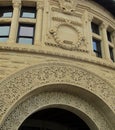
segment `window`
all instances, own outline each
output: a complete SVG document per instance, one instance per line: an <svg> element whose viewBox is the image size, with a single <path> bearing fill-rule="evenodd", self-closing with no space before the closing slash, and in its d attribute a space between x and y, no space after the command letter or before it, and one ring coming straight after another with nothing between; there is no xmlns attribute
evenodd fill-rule
<svg viewBox="0 0 115 130"><path fill-rule="evenodd" d="M110 57L113 62L114 60L113 49L110 45L109 47Z"/></svg>
<svg viewBox="0 0 115 130"><path fill-rule="evenodd" d="M109 48L110 58L114 63L114 52L113 54L115 47L114 49L114 45L112 37L112 33L113 29L112 28L108 28L106 32L107 32L108 46ZM110 30L111 30L111 31L110 32Z"/></svg>
<svg viewBox="0 0 115 130"><path fill-rule="evenodd" d="M17 41L18 43L27 44L33 44L34 38L34 25L29 25L25 24L27 25L23 24L20 24L19 27Z"/></svg>
<svg viewBox="0 0 115 130"><path fill-rule="evenodd" d="M20 17L25 18L35 18L36 16L36 8L34 7L23 7L22 6L21 11Z"/></svg>
<svg viewBox="0 0 115 130"><path fill-rule="evenodd" d="M111 34L108 30L107 33L108 42L109 40L111 43Z"/></svg>
<svg viewBox="0 0 115 130"><path fill-rule="evenodd" d="M99 40L93 38L93 50L97 57L102 57L101 50L101 44Z"/></svg>
<svg viewBox="0 0 115 130"><path fill-rule="evenodd" d="M92 32L98 34L99 35L100 34L99 31L99 25L93 22L91 24Z"/></svg>
<svg viewBox="0 0 115 130"><path fill-rule="evenodd" d="M100 29L98 28L100 28L99 24L95 23L96 22L91 22L92 36L92 41L93 51L97 57L103 58L102 57L101 44L101 43ZM96 21L100 22L97 20L96 20Z"/></svg>
<svg viewBox="0 0 115 130"><path fill-rule="evenodd" d="M3 7L5 6L2 7L1 5L0 10L0 17L8 17L6 18L11 17L12 17L13 10L14 9L10 6Z"/></svg>
<svg viewBox="0 0 115 130"><path fill-rule="evenodd" d="M6 24L1 24L0 27L0 42L4 42L7 41L8 37L9 37L10 25Z"/></svg>
<svg viewBox="0 0 115 130"><path fill-rule="evenodd" d="M109 40L111 43L111 34L108 30L107 33L108 42Z"/></svg>

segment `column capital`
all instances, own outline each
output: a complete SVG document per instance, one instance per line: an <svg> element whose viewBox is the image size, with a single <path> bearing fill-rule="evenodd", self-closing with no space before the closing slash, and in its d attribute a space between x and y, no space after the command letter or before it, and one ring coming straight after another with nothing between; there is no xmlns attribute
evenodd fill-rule
<svg viewBox="0 0 115 130"><path fill-rule="evenodd" d="M107 29L108 28L108 24L103 22L100 26L100 29Z"/></svg>
<svg viewBox="0 0 115 130"><path fill-rule="evenodd" d="M21 0L13 0L12 3L13 3L13 7L16 8L16 7L19 8L21 7Z"/></svg>
<svg viewBox="0 0 115 130"><path fill-rule="evenodd" d="M38 1L37 4L37 10L42 9L43 9L44 5L44 2L42 1Z"/></svg>
<svg viewBox="0 0 115 130"><path fill-rule="evenodd" d="M91 22L92 22L93 18L93 16L89 14L88 17L88 21Z"/></svg>

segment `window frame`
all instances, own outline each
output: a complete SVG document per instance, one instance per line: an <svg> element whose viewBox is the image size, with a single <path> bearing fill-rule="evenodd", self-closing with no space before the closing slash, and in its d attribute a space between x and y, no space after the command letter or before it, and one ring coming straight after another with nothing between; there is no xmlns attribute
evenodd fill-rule
<svg viewBox="0 0 115 130"><path fill-rule="evenodd" d="M35 31L35 24L29 24L23 23L19 23L18 31L17 38L17 43L20 44L26 44L24 43L20 43L19 40L21 38L28 38L32 39L32 41L31 45L35 44L34 43L34 39ZM20 27L33 27L33 36L22 36L18 35L20 34ZM29 43L28 45L30 45Z"/></svg>

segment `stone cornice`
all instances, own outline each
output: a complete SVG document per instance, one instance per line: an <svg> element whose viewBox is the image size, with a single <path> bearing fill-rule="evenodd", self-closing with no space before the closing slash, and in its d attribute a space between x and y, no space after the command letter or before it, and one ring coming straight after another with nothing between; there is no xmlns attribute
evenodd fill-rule
<svg viewBox="0 0 115 130"><path fill-rule="evenodd" d="M78 8L82 9L86 10L85 9L89 11L87 12L90 12L93 16L97 17L101 20L104 20L108 22L109 24L110 22L112 27L113 26L114 28L115 21L113 17L108 15L109 14L104 13L104 14L100 12L97 12L99 11L94 8L93 9L93 4L91 9L88 5L85 5L81 3L80 2ZM89 8L88 9L88 7L89 7ZM101 9L101 8L100 7L100 9ZM104 12L104 11L103 10L103 12ZM105 14L106 14L106 15L105 16Z"/></svg>
<svg viewBox="0 0 115 130"><path fill-rule="evenodd" d="M12 44L13 45L3 44L5 45L1 44L0 45L0 50L8 52L6 51L8 51L20 53L24 53L37 54L48 55L53 56L70 59L72 60L76 60L85 62L94 64L98 65L112 69L115 69L115 63L111 62L113 61L109 62L103 59L94 57L92 56L89 57L89 54L87 54L85 53L87 52L81 52L82 55L70 54L69 54L65 52L61 52L61 53L57 51L54 51L54 49L50 50L52 49L48 50L50 49L48 48L45 49L39 46L38 47L34 46L30 46L26 45L27 46L22 45ZM82 54L86 54L85 55L84 55ZM84 56L86 55L87 55L88 56Z"/></svg>

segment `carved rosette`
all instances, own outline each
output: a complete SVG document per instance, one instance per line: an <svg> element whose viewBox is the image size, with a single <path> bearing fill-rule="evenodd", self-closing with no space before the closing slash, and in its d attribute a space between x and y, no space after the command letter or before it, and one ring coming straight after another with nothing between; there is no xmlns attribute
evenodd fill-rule
<svg viewBox="0 0 115 130"><path fill-rule="evenodd" d="M78 50L82 51L81 50L85 52L87 52L87 45L85 39L82 34L77 27L74 27L71 23L71 21L67 21L64 23L58 24L58 25L51 29L50 28L50 33L52 36L54 40L57 44L58 47L69 50ZM82 48L84 45L84 49Z"/></svg>

